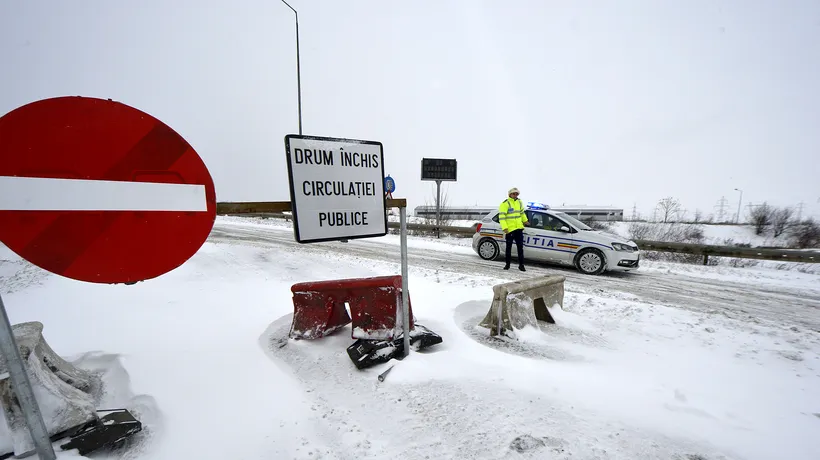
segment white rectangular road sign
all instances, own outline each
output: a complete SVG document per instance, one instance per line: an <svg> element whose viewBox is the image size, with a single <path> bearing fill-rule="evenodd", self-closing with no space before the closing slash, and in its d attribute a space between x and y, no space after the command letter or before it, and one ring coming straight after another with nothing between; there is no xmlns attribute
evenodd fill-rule
<svg viewBox="0 0 820 460"><path fill-rule="evenodd" d="M384 188L383 146L380 142L348 139L293 135L286 135L285 141L295 236L298 242L303 243L382 236L387 233L386 197Z"/></svg>

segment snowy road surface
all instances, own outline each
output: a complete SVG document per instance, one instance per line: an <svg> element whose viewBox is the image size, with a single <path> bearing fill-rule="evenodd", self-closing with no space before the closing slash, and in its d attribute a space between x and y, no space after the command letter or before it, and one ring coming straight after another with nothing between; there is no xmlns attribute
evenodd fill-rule
<svg viewBox="0 0 820 460"><path fill-rule="evenodd" d="M388 365L357 371L344 350L352 342L349 329L316 341L287 340L292 311L290 285L302 281L400 274L398 236L306 245L295 244L290 226L282 222L220 217L207 244L183 266L157 279L130 286L81 283L44 273L0 245L0 286L12 323L35 320L44 322L44 335L54 350L84 367L104 370L107 390L101 405L130 408L146 425L124 450L98 458L159 459L518 459L766 459L817 460L820 450L820 275L782 270L647 263L635 273L589 277L561 267L533 266L526 273L501 271L501 263L481 261L470 249L468 240L409 238L410 290L417 320L442 336L445 342L397 363L383 383L376 378ZM489 307L494 283L554 272L567 276L564 311L556 316L557 324L523 331L520 343L495 344L477 324ZM60 452L60 458L76 458L76 453ZM0 448L8 445L0 427Z"/></svg>
<svg viewBox="0 0 820 460"><path fill-rule="evenodd" d="M559 274L567 277L568 289L604 296L622 297L631 295L647 303L659 305L671 305L703 312L718 311L730 317L755 320L788 321L820 332L820 289L806 289L779 279L774 280L761 277L749 277L741 282L731 276L723 276L712 267L691 267L692 274L664 272L661 264L642 262L653 267L649 270L642 269L626 273L609 273L603 276L593 277L582 275L573 269L542 264L530 266L525 274L516 270L502 271L500 262L482 261L470 247L441 244L436 249L435 244L408 247L408 262L410 266L448 273L497 278L505 281L546 274ZM243 226L231 221L216 223L210 241L242 241L247 244L269 247L289 248L318 255L327 252L359 259L398 263L398 236L387 241L359 240L325 243L319 246L298 244L294 239L292 229L287 226ZM469 239L462 239L461 244L468 244Z"/></svg>

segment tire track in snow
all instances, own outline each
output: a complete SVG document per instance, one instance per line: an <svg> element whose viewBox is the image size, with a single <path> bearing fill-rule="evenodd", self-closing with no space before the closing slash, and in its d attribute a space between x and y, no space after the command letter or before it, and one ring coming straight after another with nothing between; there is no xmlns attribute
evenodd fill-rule
<svg viewBox="0 0 820 460"><path fill-rule="evenodd" d="M546 458L560 460L579 459L685 458L689 455L708 455L699 458L728 458L710 448L690 441L670 438L657 433L611 421L538 395L508 388L503 374L480 380L465 378L455 381L431 379L421 383L393 382L389 376L384 383L378 383L376 377L387 365L361 371L355 369L344 350L352 341L348 327L319 341L297 341L286 338L293 315L286 315L271 324L259 339L268 356L295 376L312 399L313 422L321 427L322 443L333 449L322 453L315 449L313 458L330 458L348 460L393 458L400 457L407 460L443 460L469 458L477 460L532 459Z"/></svg>
<svg viewBox="0 0 820 460"><path fill-rule="evenodd" d="M377 384L377 371L362 372L355 369L344 350L351 344L350 329L346 328L319 341L291 340L287 336L293 315L286 315L271 324L259 340L269 357L287 368L288 372L295 376L312 399L311 410L315 413L313 420L327 436L321 440L333 447L332 458L355 460L392 458L400 453L403 459L434 459L459 457L444 440L438 436L438 430L423 420L418 420L418 411L408 409L408 399L400 392L396 392Z"/></svg>

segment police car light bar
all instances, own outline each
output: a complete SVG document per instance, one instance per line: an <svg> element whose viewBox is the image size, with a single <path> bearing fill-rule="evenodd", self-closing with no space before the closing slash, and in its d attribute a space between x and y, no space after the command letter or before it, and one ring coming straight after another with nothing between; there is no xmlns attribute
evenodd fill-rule
<svg viewBox="0 0 820 460"><path fill-rule="evenodd" d="M551 208L547 205L539 202L528 202L527 204L527 208L529 209L548 210Z"/></svg>

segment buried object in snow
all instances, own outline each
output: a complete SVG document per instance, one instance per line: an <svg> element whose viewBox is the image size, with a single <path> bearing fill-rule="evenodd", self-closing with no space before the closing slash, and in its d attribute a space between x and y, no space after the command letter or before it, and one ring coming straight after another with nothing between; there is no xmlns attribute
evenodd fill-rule
<svg viewBox="0 0 820 460"><path fill-rule="evenodd" d="M565 276L544 276L500 284L493 286L493 299L489 310L479 325L489 329L491 336L506 335L510 331L523 329L527 325L537 326L538 321L556 323L549 310L563 307L564 289Z"/></svg>
<svg viewBox="0 0 820 460"><path fill-rule="evenodd" d="M351 337L357 340L347 348L348 355L359 370L388 361L394 357L404 358L402 307L404 294L402 276L383 276L376 277L329 280L298 283L291 286L294 313L289 335L289 339L317 339L328 335L352 323ZM416 324L409 293L407 293L410 345L418 350L443 342L441 337L423 326ZM350 314L346 309L346 305L350 307Z"/></svg>
<svg viewBox="0 0 820 460"><path fill-rule="evenodd" d="M104 447L115 448L122 444L130 436L142 430L142 424L127 410L120 409L107 411L97 411L99 418L77 429L74 433L70 434L70 441L59 446L64 450L77 449L80 456Z"/></svg>
<svg viewBox="0 0 820 460"><path fill-rule="evenodd" d="M403 334L400 334L395 340L375 340L359 339L347 348L348 355L358 370L362 369L386 362L393 358L402 359L404 353ZM443 341L442 337L423 326L416 323L410 333L410 344L413 349L420 350L439 343Z"/></svg>
<svg viewBox="0 0 820 460"><path fill-rule="evenodd" d="M72 440L61 446L63 450L78 449L82 455L104 447L114 447L122 443L129 436L142 430L142 425L125 409L99 411L95 409L96 399L94 395L102 385L100 377L90 372L76 367L63 359L53 351L43 337L43 324L37 321L16 324L12 328L22 359L27 363L29 379L36 394L47 432L52 442L68 437ZM22 458L36 454L34 444L25 421L19 401L12 388L5 360L0 356L0 403L12 443L12 452L0 453L0 459L12 457Z"/></svg>

